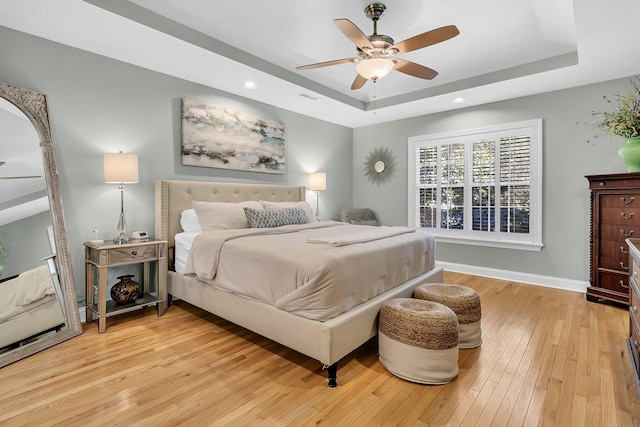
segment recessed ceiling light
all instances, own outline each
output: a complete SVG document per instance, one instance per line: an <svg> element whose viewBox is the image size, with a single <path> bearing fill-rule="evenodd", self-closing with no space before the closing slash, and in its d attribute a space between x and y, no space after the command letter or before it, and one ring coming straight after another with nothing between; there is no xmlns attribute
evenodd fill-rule
<svg viewBox="0 0 640 427"><path fill-rule="evenodd" d="M255 82L251 81L246 81L245 83L244 81L243 87L247 89L255 89L257 88L257 84Z"/></svg>
<svg viewBox="0 0 640 427"><path fill-rule="evenodd" d="M461 97L456 97L458 98L455 98L453 102L456 103L462 103L466 102L466 99Z"/></svg>

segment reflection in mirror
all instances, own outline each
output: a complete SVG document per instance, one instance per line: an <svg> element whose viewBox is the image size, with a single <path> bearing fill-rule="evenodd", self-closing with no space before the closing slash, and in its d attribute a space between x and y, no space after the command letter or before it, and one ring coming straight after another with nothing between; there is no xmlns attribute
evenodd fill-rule
<svg viewBox="0 0 640 427"><path fill-rule="evenodd" d="M0 367L8 364L77 335L82 332L79 318L68 244L64 223L55 158L50 131L46 98L43 94L0 82L0 240L6 247L6 256L0 258L3 272L0 277Z"/></svg>

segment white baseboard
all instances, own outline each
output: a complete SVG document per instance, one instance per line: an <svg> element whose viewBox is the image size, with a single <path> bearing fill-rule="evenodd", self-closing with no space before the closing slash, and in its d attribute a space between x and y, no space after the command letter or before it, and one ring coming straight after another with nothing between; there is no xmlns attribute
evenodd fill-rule
<svg viewBox="0 0 640 427"><path fill-rule="evenodd" d="M526 273L468 265L445 262L436 262L436 265L443 267L447 271L482 276L486 277L529 284L559 289L585 293L590 282Z"/></svg>

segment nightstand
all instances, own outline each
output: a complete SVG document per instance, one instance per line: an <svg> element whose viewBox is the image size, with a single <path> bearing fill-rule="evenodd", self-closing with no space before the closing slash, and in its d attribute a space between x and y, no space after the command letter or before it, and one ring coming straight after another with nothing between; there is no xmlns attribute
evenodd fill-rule
<svg viewBox="0 0 640 427"><path fill-rule="evenodd" d="M98 316L98 332L103 333L106 329L106 318L118 314L156 305L158 316L163 316L167 303L167 241L161 240L150 239L143 241L131 241L126 244L115 244L108 240L103 243L85 242L86 293L87 297L87 324L93 320L93 312ZM118 304L113 301L107 301L107 273L109 268L133 264L143 264L143 276L141 282L143 290L143 295L130 304ZM156 263L155 274L156 278L156 287L150 290L151 264ZM97 269L97 283L95 283L96 276Z"/></svg>

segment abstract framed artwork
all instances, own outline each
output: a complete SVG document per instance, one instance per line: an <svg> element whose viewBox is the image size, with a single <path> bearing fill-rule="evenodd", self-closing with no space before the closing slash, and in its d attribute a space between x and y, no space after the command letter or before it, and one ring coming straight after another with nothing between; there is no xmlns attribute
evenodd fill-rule
<svg viewBox="0 0 640 427"><path fill-rule="evenodd" d="M284 132L285 128L283 123L211 104L187 97L182 97L182 124L181 163L185 165L279 174L285 174L285 145Z"/></svg>

